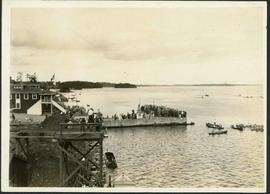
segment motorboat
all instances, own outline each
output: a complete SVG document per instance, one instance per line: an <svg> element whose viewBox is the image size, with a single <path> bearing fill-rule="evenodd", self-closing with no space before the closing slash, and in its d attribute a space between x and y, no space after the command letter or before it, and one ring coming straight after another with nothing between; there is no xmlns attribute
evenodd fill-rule
<svg viewBox="0 0 270 194"><path fill-rule="evenodd" d="M209 128L220 129L224 129L224 127L220 124L216 124L215 122L213 123L206 123L206 126Z"/></svg>
<svg viewBox="0 0 270 194"><path fill-rule="evenodd" d="M243 131L244 127L244 125L242 124L238 124L234 125L231 125L232 130L233 129L236 129L242 131Z"/></svg>

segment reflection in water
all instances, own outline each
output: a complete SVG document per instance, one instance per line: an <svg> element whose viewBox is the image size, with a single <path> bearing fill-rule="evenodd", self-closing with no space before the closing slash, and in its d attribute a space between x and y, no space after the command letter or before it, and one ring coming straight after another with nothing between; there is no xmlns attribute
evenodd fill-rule
<svg viewBox="0 0 270 194"><path fill-rule="evenodd" d="M119 168L112 172L115 176L123 172L141 187L250 187L264 187L264 133L247 130L241 131L229 129L230 125L238 122L243 123L252 123L263 124L264 120L264 100L258 97L264 94L262 87L256 86L236 86L234 87L141 87L134 89L118 89L108 88L92 90L83 90L81 95L78 97L82 105L89 104L95 108L100 108L104 115L112 115L115 113L125 113L136 108L140 98L142 104L151 103L161 104L180 109L186 110L188 114L188 119L195 122L195 126L157 127L148 127L117 129L109 129L108 132L109 137L104 140L104 150L113 152L116 158ZM224 125L228 131L228 135L208 136L209 129L204 126L207 121L211 122L216 121ZM243 96L252 95L252 99L242 98L239 94ZM210 96L207 98L198 98L206 93Z"/></svg>
<svg viewBox="0 0 270 194"><path fill-rule="evenodd" d="M109 138L105 140L105 147L110 151L114 152L118 163L119 168L113 173L115 176L124 172L141 187L258 187L263 186L263 133L258 133L250 131L245 131L242 133L238 131L232 131L227 135L213 136L209 136L206 128L196 128L192 126L186 127L159 127L114 129L110 129L108 134Z"/></svg>

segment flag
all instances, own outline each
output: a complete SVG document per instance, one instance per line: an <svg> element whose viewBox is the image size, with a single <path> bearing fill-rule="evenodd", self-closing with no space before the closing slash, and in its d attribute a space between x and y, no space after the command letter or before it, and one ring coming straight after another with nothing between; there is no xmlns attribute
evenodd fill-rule
<svg viewBox="0 0 270 194"><path fill-rule="evenodd" d="M51 79L52 82L55 78L55 73L54 73Z"/></svg>

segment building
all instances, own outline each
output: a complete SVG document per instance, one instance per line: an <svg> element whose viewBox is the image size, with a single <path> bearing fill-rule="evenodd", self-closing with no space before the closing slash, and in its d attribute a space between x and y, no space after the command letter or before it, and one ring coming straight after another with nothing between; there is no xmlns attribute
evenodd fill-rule
<svg viewBox="0 0 270 194"><path fill-rule="evenodd" d="M43 115L52 114L53 112L53 107L55 107L60 110L60 111L65 113L66 112L65 108L58 103L54 100L54 97L57 93L46 90L40 88L40 83L38 82L19 82L11 81L10 86L10 108L11 112L16 113L25 113L31 115Z"/></svg>

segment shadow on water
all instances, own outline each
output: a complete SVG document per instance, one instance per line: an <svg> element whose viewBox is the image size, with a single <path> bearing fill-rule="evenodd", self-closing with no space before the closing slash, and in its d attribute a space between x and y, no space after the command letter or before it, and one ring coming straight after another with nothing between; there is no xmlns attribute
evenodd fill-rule
<svg viewBox="0 0 270 194"><path fill-rule="evenodd" d="M130 133L131 132L137 132L144 131L146 130L151 132L152 131L156 132L161 131L168 130L173 131L182 132L186 131L187 127L186 125L177 125L173 126L155 126L139 127L134 127L118 128L112 128L108 129L108 132L118 133L122 133L126 132Z"/></svg>

